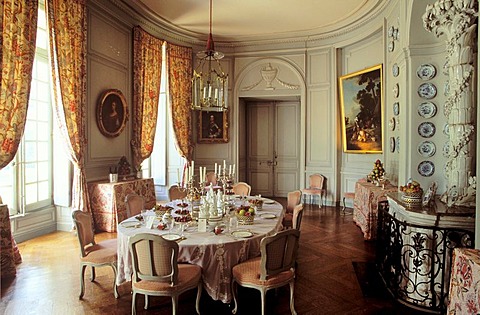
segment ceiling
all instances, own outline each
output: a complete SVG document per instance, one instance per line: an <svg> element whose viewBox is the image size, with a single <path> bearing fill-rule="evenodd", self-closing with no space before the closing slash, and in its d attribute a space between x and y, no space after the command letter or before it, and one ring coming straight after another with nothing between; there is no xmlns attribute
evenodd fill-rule
<svg viewBox="0 0 480 315"><path fill-rule="evenodd" d="M304 35L319 34L331 32L352 24L368 15L382 0L281 0L213 0L212 11L212 32L215 40L231 41L262 37L281 38ZM209 32L209 0L122 0L143 14L181 33L206 36Z"/></svg>

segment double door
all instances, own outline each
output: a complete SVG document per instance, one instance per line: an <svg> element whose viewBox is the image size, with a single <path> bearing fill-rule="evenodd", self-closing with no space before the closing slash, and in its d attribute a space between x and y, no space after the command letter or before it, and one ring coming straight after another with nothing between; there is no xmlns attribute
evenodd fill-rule
<svg viewBox="0 0 480 315"><path fill-rule="evenodd" d="M288 192L299 188L300 150L300 106L299 102L256 101L247 103L247 179L252 188L252 194L259 194L272 197L286 197Z"/></svg>

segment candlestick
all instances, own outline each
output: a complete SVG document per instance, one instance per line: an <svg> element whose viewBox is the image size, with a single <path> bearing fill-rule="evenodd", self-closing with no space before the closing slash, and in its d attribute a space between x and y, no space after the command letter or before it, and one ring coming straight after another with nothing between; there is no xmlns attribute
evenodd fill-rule
<svg viewBox="0 0 480 315"><path fill-rule="evenodd" d="M217 163L215 163L215 174L217 174Z"/></svg>
<svg viewBox="0 0 480 315"><path fill-rule="evenodd" d="M229 176L231 176L232 172L232 165L229 165L229 174L228 172Z"/></svg>

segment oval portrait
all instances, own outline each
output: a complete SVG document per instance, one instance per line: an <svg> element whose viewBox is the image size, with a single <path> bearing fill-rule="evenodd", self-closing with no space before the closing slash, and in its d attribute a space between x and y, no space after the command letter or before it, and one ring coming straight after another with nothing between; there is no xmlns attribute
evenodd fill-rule
<svg viewBox="0 0 480 315"><path fill-rule="evenodd" d="M97 105L97 125L102 134L108 137L116 137L124 130L128 117L128 111L125 98L121 91L115 89L111 89L103 92L100 96Z"/></svg>

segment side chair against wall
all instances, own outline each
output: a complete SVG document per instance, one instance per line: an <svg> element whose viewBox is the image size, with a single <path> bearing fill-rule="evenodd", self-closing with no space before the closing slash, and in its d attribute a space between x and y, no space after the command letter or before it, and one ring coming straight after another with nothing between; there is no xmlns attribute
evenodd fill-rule
<svg viewBox="0 0 480 315"><path fill-rule="evenodd" d="M178 256L179 247L177 242L166 240L162 236L146 233L140 233L130 238L129 243L129 247L132 260L132 267L133 271L132 282L132 314L136 314L136 295L139 293L145 295L145 309L148 309L148 296L170 296L172 300L172 313L175 315L177 312L178 296L184 292L191 289L197 288L196 307L196 311L199 315L199 304L202 290L201 267L193 264L178 264L177 260Z"/></svg>
<svg viewBox="0 0 480 315"><path fill-rule="evenodd" d="M291 313L297 315L294 306L294 294L295 264L298 248L300 231L294 229L290 229L279 232L275 235L264 237L260 244L261 256L247 260L232 267L232 290L235 306L231 313L236 314L238 305L236 294L236 284L245 287L254 288L260 291L261 295L261 314L265 315L265 304L266 292L271 289L278 288L288 284L290 287L290 305Z"/></svg>
<svg viewBox="0 0 480 315"><path fill-rule="evenodd" d="M176 200L183 199L187 197L187 193L186 189L182 189L177 185L173 185L169 188L168 193L170 201Z"/></svg>
<svg viewBox="0 0 480 315"><path fill-rule="evenodd" d="M313 174L309 176L309 187L306 188L301 190L306 199L307 194L309 197L309 204L313 203L312 202L312 197L317 196L319 197L319 208L321 208L323 204L323 197L324 197L326 193L326 189L324 187L325 182L325 178L323 175L316 173L318 174Z"/></svg>
<svg viewBox="0 0 480 315"><path fill-rule="evenodd" d="M287 204L285 213L283 221L283 226L287 228L289 228L293 226L292 224L294 208L301 203L302 197L302 191L300 190L294 190L296 191L292 191L287 194Z"/></svg>
<svg viewBox="0 0 480 315"><path fill-rule="evenodd" d="M250 196L251 190L251 186L248 184L244 182L239 182L235 184L234 184L232 189L234 193L234 194L244 196Z"/></svg>
<svg viewBox="0 0 480 315"><path fill-rule="evenodd" d="M78 299L82 299L84 295L84 282L85 270L87 266L91 266L91 281L95 281L95 268L97 267L110 266L113 270L114 274L113 281L113 288L115 299L119 296L115 281L117 272L117 239L111 239L96 243L94 239L94 234L92 217L89 213L79 210L75 210L72 214L79 242L81 255L80 260L81 291Z"/></svg>
<svg viewBox="0 0 480 315"><path fill-rule="evenodd" d="M138 215L142 212L140 211L145 209L145 201L143 197L137 194L128 194L125 199L126 210L127 212L127 217L130 217Z"/></svg>

